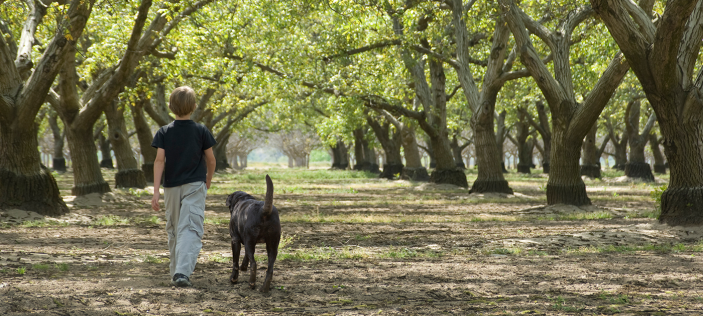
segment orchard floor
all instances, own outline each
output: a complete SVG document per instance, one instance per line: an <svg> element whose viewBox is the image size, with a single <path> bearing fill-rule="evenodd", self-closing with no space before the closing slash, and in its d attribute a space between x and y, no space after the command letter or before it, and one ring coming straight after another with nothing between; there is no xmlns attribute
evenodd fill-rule
<svg viewBox="0 0 703 316"><path fill-rule="evenodd" d="M619 182L621 173L605 172L605 180L586 180L594 207L583 210L565 207L539 209L545 202L546 177L540 174L525 175L507 174L515 196L469 196L465 190L403 181L380 180L368 173L345 171L273 169L218 173L207 198L205 243L190 288L174 288L169 283L164 213L149 209L151 195L148 190L118 190L101 197L76 198L69 196L73 180L70 172L56 177L72 213L57 219L37 217L30 213L5 210L0 216L0 315L323 315L368 315L515 314L560 315L564 314L689 315L703 314L703 247L700 230L659 225L654 218L654 203L649 193L667 180L667 175L657 184ZM250 289L244 282L233 285L228 281L232 263L228 231L229 212L224 204L227 194L240 189L261 197L265 191L264 174L269 173L275 181L275 203L281 213L284 239L276 263L271 292L266 294ZM258 285L263 282L266 260L263 244L257 249ZM113 180L115 172L104 170L105 179ZM469 183L477 176L469 170ZM247 280L248 270L239 279Z"/></svg>

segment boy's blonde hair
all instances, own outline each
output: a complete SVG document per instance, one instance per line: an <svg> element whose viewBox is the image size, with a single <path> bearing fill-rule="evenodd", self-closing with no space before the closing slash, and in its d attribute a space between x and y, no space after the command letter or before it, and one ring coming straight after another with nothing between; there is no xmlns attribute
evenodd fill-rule
<svg viewBox="0 0 703 316"><path fill-rule="evenodd" d="M185 116L193 112L196 108L196 98L195 91L190 87L186 86L182 86L177 88L171 93L169 103L169 109L175 114L180 117Z"/></svg>

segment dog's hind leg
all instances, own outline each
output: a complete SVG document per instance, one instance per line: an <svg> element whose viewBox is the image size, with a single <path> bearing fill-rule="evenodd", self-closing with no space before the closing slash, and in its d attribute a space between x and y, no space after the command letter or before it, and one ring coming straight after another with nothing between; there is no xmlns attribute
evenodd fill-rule
<svg viewBox="0 0 703 316"><path fill-rule="evenodd" d="M240 254L241 248L241 244L239 240L232 240L231 247L232 245L232 250L233 266L232 273L230 277L230 282L234 284L236 284L238 280L239 272L238 265Z"/></svg>
<svg viewBox="0 0 703 316"><path fill-rule="evenodd" d="M247 271L249 264L249 260L248 256L245 255L243 258L242 263L240 267L240 271Z"/></svg>
<svg viewBox="0 0 703 316"><path fill-rule="evenodd" d="M249 285L251 289L255 289L257 266L256 261L254 256L255 250L256 240L250 241L244 244L245 250L245 256L246 256L244 260L249 260L251 268L250 272Z"/></svg>
<svg viewBox="0 0 703 316"><path fill-rule="evenodd" d="M269 291L272 278L273 274L273 268L277 257L278 245L280 240L280 236L279 238L275 240L267 241L266 244L268 260L268 265L264 282L259 291L265 293Z"/></svg>

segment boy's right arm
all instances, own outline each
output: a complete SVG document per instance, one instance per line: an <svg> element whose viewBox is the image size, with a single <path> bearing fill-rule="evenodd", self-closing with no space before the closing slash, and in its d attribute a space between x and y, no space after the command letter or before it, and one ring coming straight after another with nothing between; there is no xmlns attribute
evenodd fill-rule
<svg viewBox="0 0 703 316"><path fill-rule="evenodd" d="M157 154L156 158L154 162L154 194L152 200L152 209L156 211L160 210L159 202L160 196L160 185L165 163L165 151L162 147L157 149Z"/></svg>

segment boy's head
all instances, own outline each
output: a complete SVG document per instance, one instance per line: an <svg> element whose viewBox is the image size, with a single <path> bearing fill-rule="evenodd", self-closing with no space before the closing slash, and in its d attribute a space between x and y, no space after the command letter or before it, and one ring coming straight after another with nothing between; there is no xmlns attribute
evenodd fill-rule
<svg viewBox="0 0 703 316"><path fill-rule="evenodd" d="M172 112L176 115L180 117L186 116L192 113L196 108L196 97L195 93L193 89L187 86L182 86L177 88L171 93L169 103L169 107Z"/></svg>

